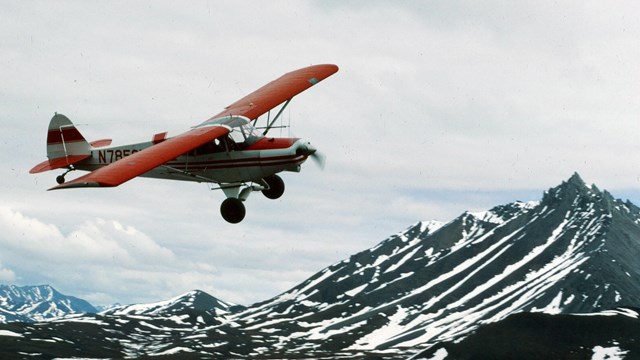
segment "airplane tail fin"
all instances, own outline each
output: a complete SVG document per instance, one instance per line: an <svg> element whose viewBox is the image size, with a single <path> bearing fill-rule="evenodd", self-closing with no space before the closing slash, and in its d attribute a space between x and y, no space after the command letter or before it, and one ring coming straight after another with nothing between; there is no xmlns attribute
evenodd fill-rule
<svg viewBox="0 0 640 360"><path fill-rule="evenodd" d="M90 155L91 151L91 146L88 142L77 129L70 119L61 114L55 114L49 124L47 138L47 157L51 160L66 157L84 155Z"/></svg>
<svg viewBox="0 0 640 360"><path fill-rule="evenodd" d="M51 120L48 128L47 141L46 147L48 160L37 165L29 171L32 173L38 173L44 171L68 167L91 156L91 145L80 133L72 122L65 116L61 114L55 114Z"/></svg>

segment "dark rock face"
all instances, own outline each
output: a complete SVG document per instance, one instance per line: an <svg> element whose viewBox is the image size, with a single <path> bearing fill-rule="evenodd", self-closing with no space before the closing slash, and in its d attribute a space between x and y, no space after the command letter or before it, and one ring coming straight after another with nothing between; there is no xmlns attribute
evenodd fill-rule
<svg viewBox="0 0 640 360"><path fill-rule="evenodd" d="M618 359L622 358L635 359L640 353L640 342L637 337L640 332L640 321L637 309L621 309L585 315L554 315L539 313L520 313L512 315L501 321L483 326L466 338L457 343L448 342L437 344L417 355L413 359L455 359L459 360L472 359L520 359L524 360L551 359Z"/></svg>

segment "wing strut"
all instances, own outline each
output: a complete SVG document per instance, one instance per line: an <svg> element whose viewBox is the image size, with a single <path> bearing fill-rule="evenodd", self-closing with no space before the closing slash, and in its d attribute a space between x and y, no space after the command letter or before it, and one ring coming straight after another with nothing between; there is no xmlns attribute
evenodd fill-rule
<svg viewBox="0 0 640 360"><path fill-rule="evenodd" d="M291 102L292 98L289 98L280 109L274 118L274 119L269 122L264 132L263 133L266 137L267 132L269 131L288 105Z"/></svg>
<svg viewBox="0 0 640 360"><path fill-rule="evenodd" d="M212 179L183 170L177 169L177 168L166 165L159 165L162 167L170 171L169 174L176 175L181 175L185 177L186 178L193 178L203 181L201 182L213 183L217 182Z"/></svg>

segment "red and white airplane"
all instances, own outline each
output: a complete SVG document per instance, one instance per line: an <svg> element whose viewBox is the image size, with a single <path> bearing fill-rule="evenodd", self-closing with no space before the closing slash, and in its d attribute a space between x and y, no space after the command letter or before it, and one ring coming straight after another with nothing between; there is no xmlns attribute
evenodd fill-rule
<svg viewBox="0 0 640 360"><path fill-rule="evenodd" d="M180 135L167 139L167 132L154 135L152 141L113 147L109 138L88 143L69 119L62 114L55 114L49 124L47 139L47 160L30 169L30 174L57 169L68 169L56 178L59 185L48 190L88 187L115 187L138 176L164 179L214 183L225 193L227 199L222 202L220 210L224 220L236 224L244 219L246 211L243 203L253 191L260 191L270 199L278 199L284 193L284 183L277 173L284 171L300 172L301 164L311 157L322 163L321 157L309 142L296 138L275 138L266 136L293 97L335 73L339 70L336 65L327 64L307 67L286 74L228 106L223 111ZM283 105L273 119L268 118L266 126L261 134L254 125L260 117L279 105ZM72 170L83 170L91 172L71 181L65 183L65 175Z"/></svg>

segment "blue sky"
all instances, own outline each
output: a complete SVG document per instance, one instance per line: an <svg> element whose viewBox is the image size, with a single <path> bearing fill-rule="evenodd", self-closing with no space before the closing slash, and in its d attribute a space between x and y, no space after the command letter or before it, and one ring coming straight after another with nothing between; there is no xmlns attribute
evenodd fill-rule
<svg viewBox="0 0 640 360"><path fill-rule="evenodd" d="M448 221L464 211L479 211L514 200L539 200L543 191L579 172L586 181L639 204L640 167L636 166L639 152L640 119L640 10L637 2L509 2L326 2L304 1L191 2L151 1L125 2L1 2L0 7L0 152L2 183L0 194L0 282L24 285L45 283L96 304L146 302L166 299L193 289L202 289L222 299L247 305L280 294L322 268L370 247L419 220ZM295 98L283 117L293 125L287 132L309 140L328 156L324 172L307 163L300 174L283 174L287 189L283 198L273 202L256 193L247 200L247 218L239 225L226 224L218 214L223 195L202 184L136 179L117 188L46 192L55 182L56 171L31 176L27 170L45 159L45 133L54 111L67 115L88 139L113 138L115 145L147 140L162 130L175 135L219 112L225 106L288 71L321 62L339 64L340 72Z"/></svg>

